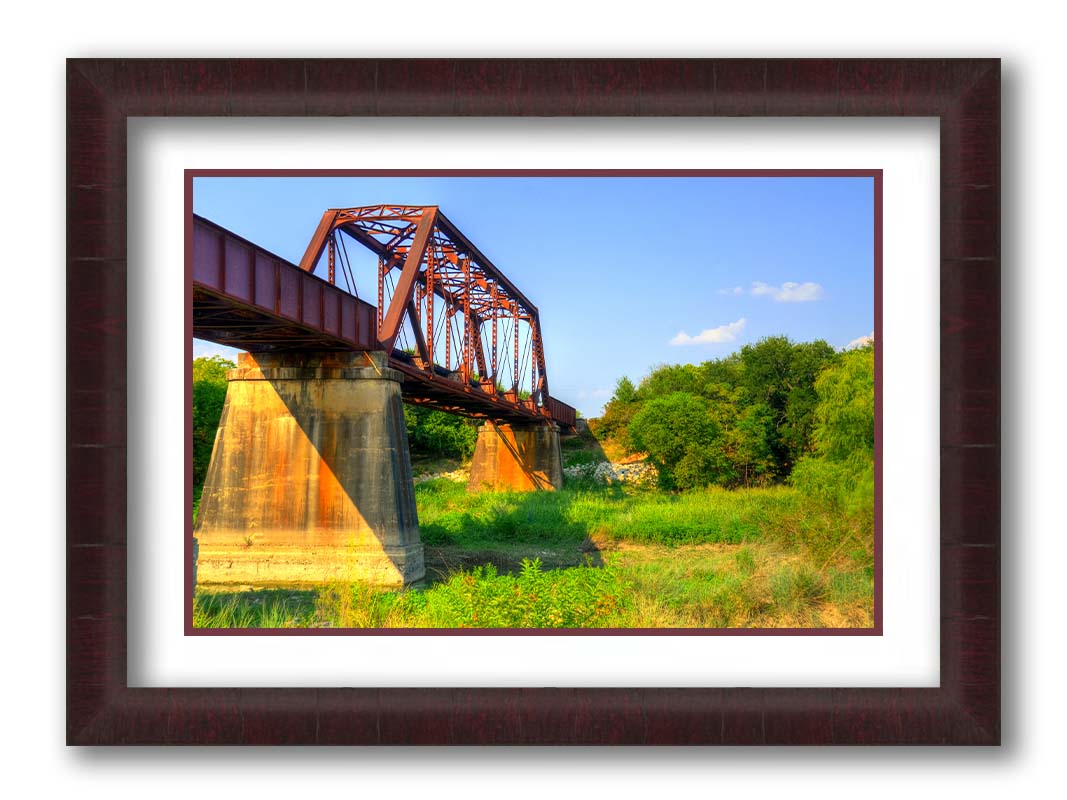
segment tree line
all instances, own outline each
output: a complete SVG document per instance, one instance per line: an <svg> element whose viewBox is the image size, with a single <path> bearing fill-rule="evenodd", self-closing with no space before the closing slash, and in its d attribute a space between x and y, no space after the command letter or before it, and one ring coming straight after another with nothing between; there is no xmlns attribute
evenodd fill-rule
<svg viewBox="0 0 1067 800"><path fill-rule="evenodd" d="M743 347L732 355L698 364L657 366L637 386L627 377L620 378L601 418L589 422L597 438L613 440L630 452L645 452L658 469L662 488L687 489L715 484L728 487L761 486L788 481L811 488L831 479L838 486L862 484L859 474L873 473L874 421L873 346L840 353L824 341L794 343L784 336L774 336Z"/></svg>
<svg viewBox="0 0 1067 800"><path fill-rule="evenodd" d="M767 337L728 356L699 364L665 365L653 369L637 386L627 377L620 378L601 418L588 421L597 439L614 441L630 453L646 453L658 470L661 489L680 490L716 485L732 488L763 486L787 482L848 509L868 511L873 504L874 456L874 346L839 353L824 341L794 343L784 336ZM217 356L193 360L193 486L199 489L206 475L226 393L226 372L234 363ZM477 433L476 423L464 418L427 408L405 405L405 422L413 454L466 459L473 451Z"/></svg>

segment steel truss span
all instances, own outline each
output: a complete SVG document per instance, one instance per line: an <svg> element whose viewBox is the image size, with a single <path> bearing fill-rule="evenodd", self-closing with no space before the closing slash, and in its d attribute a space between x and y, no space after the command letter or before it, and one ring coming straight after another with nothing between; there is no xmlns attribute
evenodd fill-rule
<svg viewBox="0 0 1067 800"><path fill-rule="evenodd" d="M194 215L192 237L192 311L194 336L254 352L285 350L382 350L391 354L390 366L402 372L404 400L472 417L511 423L552 422L567 430L575 428L576 409L551 396L538 309L436 206L381 205L326 210L298 266L203 218ZM353 241L377 255L377 307L356 298L348 245ZM312 274L326 255L327 280ZM346 288L336 284L339 271Z"/></svg>

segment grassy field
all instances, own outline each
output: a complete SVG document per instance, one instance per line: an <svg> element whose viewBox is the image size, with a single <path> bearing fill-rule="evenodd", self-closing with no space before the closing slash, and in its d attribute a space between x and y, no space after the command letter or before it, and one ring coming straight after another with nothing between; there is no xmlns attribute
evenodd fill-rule
<svg viewBox="0 0 1067 800"><path fill-rule="evenodd" d="M790 488L727 490L716 488L675 494L573 483L560 492L467 494L463 483L435 479L416 486L421 533L427 550L427 585L400 591L379 590L360 584L340 584L305 590L235 591L199 589L195 597L194 624L198 627L618 627L870 627L873 623L873 532L870 519L845 517Z"/></svg>

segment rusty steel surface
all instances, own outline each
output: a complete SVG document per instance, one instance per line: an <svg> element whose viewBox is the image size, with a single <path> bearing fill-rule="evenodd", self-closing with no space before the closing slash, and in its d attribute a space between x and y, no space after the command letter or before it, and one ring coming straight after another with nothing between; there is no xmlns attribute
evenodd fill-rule
<svg viewBox="0 0 1067 800"><path fill-rule="evenodd" d="M195 337L253 352L281 350L382 350L391 353L390 365L405 375L402 389L405 401L472 417L504 422L547 421L572 430L576 422L575 408L550 396L538 309L434 206L376 206L326 211L298 267L200 216L194 216L192 257L193 331ZM378 307L368 304L334 283L339 270L353 288L344 235L378 255ZM327 281L311 274L325 252L327 259Z"/></svg>
<svg viewBox="0 0 1067 800"><path fill-rule="evenodd" d="M252 352L295 348L329 350L377 349L377 336L374 307L326 281L304 272L291 263L203 218L194 216L192 259L193 301L193 332L196 337Z"/></svg>

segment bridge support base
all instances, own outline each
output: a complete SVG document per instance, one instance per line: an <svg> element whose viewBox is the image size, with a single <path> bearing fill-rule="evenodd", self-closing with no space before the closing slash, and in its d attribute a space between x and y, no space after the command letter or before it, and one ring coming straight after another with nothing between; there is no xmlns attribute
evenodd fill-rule
<svg viewBox="0 0 1067 800"><path fill-rule="evenodd" d="M240 354L238 367L228 373L229 382L220 425L204 487L195 531L199 546L197 570L200 583L287 586L358 580L395 587L423 579L425 572L400 390L401 375L388 367L385 353L291 353L287 354Z"/></svg>
<svg viewBox="0 0 1067 800"><path fill-rule="evenodd" d="M564 483L558 426L551 424L509 425L487 422L480 426L467 491L496 490L527 491L560 489Z"/></svg>

